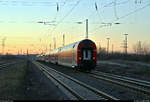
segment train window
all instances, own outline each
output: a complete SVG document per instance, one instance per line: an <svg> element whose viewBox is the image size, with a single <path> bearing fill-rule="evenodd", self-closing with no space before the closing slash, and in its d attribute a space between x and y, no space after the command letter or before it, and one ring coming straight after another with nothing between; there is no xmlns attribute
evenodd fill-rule
<svg viewBox="0 0 150 102"><path fill-rule="evenodd" d="M86 49L85 54L86 52L86 58L88 58L88 51Z"/></svg>
<svg viewBox="0 0 150 102"><path fill-rule="evenodd" d="M92 55L90 54L92 54L91 50L89 50L85 49L84 51L83 49L83 60L90 60Z"/></svg>

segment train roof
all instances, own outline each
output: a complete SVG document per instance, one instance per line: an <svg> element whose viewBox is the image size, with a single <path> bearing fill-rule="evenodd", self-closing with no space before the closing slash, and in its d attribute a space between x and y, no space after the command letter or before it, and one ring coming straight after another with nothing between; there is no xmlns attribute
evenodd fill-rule
<svg viewBox="0 0 150 102"><path fill-rule="evenodd" d="M80 43L85 44L95 44L92 40L88 39L84 39L79 41L63 46L56 49L50 50L49 50L43 54L45 54L54 53L58 51L60 49L64 48L65 49L71 47L71 46L74 47L76 46L77 47Z"/></svg>
<svg viewBox="0 0 150 102"><path fill-rule="evenodd" d="M65 47L77 44L81 43L86 44L86 43L91 44L95 44L92 40L88 39L83 39L85 40L81 40L67 45L63 46L64 47ZM58 48L63 48L61 47L60 47Z"/></svg>

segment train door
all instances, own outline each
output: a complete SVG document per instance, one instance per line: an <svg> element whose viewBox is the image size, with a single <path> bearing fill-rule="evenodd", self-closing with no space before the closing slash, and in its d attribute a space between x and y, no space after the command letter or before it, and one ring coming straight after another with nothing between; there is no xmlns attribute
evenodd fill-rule
<svg viewBox="0 0 150 102"><path fill-rule="evenodd" d="M92 56L92 50L90 49L83 49L83 60L91 60Z"/></svg>

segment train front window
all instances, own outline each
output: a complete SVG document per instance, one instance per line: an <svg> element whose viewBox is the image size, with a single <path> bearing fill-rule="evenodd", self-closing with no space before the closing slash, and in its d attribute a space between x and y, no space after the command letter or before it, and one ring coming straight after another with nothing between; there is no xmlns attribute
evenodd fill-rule
<svg viewBox="0 0 150 102"><path fill-rule="evenodd" d="M88 51L86 49L85 54L86 54L86 58L88 58Z"/></svg>
<svg viewBox="0 0 150 102"><path fill-rule="evenodd" d="M90 60L91 58L91 54L92 54L91 50L84 49L83 52L83 60Z"/></svg>

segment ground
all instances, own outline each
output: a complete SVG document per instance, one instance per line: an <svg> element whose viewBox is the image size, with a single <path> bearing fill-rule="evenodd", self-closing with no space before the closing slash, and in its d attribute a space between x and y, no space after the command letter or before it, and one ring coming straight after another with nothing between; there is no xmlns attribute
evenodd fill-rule
<svg viewBox="0 0 150 102"><path fill-rule="evenodd" d="M42 72L42 71L38 69L35 65L28 61L23 59L16 60L17 63L9 66L5 68L0 68L0 100L67 100L69 99L57 86L53 84L53 82L48 79ZM110 73L120 75L137 78L138 79L150 80L149 78L150 76L150 69L149 65L137 62L126 61L116 60L112 60L110 61L98 61L98 66L97 64L96 70L100 70L101 71ZM3 63L11 61L13 61L9 59L9 60L4 59L6 60L0 61L0 63ZM18 61L22 61L23 62L18 62ZM66 70L69 71L69 69Z"/></svg>
<svg viewBox="0 0 150 102"><path fill-rule="evenodd" d="M148 63L134 61L120 60L107 60L103 61L98 61L98 65L97 65L96 69L101 71L104 72L110 73L118 75L126 76L135 78L139 79L146 80L150 81L149 76L150 78L150 64Z"/></svg>
<svg viewBox="0 0 150 102"><path fill-rule="evenodd" d="M14 65L12 65L4 69L0 69L0 83L1 81L0 88L0 100L65 100L69 98L62 92L62 91L58 89L58 87L53 84L44 74L31 63L25 60L24 62L18 63Z"/></svg>

